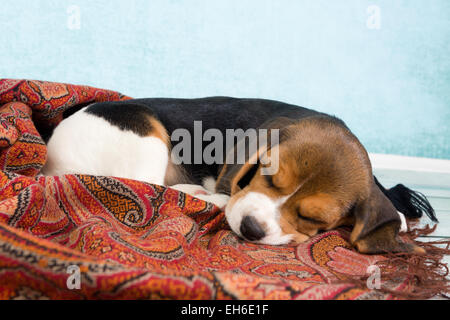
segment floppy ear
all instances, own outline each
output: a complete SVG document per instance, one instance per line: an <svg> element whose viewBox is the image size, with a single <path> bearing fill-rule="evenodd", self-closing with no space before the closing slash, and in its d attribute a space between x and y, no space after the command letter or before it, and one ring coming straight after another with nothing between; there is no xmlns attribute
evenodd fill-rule
<svg viewBox="0 0 450 320"><path fill-rule="evenodd" d="M259 166L259 158L268 150L279 144L282 140L287 138L287 128L291 125L295 123L295 120L285 117L277 117L279 118L272 119L262 124L258 129L267 129L267 141L263 142L260 139L259 131L257 137L257 150L252 154L248 155L250 141L247 137L235 144L233 149L226 155L235 159L237 158L238 148L245 148L245 164L229 164L225 163L222 167L216 183L216 193L224 193L229 195L233 195L241 190L248 185L255 175ZM279 141L272 141L272 129L279 129Z"/></svg>
<svg viewBox="0 0 450 320"><path fill-rule="evenodd" d="M259 165L258 156L260 153L266 151L261 148L259 150L248 158L244 164L224 164L217 180L216 185L216 192L231 195L233 195L241 190L247 186L253 178L257 171Z"/></svg>
<svg viewBox="0 0 450 320"><path fill-rule="evenodd" d="M391 202L373 182L369 197L359 202L354 209L355 224L350 239L351 243L357 247L358 251L371 254L393 252L391 253L402 252L424 254L425 250L417 245L400 242L397 238L401 223L400 218L395 208Z"/></svg>

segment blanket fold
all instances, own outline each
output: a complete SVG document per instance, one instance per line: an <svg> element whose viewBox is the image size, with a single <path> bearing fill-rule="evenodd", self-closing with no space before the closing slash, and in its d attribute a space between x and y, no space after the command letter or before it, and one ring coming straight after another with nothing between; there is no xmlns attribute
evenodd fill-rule
<svg viewBox="0 0 450 320"><path fill-rule="evenodd" d="M43 176L39 173L46 160L46 146L42 136L62 120L63 113L94 102L131 99L117 92L85 86L29 80L0 79L0 299L364 299L427 298L439 294L449 294L446 266L438 262L448 252L449 242L443 243L447 250L425 243L429 254L425 257L405 256L362 255L355 251L348 242L349 232L345 228L321 233L306 243L296 246L273 246L248 243L234 235L227 225L223 211L213 205L170 188L122 178L83 175ZM375 264L380 269L381 287L377 289L366 285ZM430 230L417 230L403 236L405 241L414 241L416 237Z"/></svg>

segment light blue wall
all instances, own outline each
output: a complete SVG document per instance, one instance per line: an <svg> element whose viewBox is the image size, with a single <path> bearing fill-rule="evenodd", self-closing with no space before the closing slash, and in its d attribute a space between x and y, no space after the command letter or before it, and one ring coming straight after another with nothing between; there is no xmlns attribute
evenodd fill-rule
<svg viewBox="0 0 450 320"><path fill-rule="evenodd" d="M2 0L0 7L0 77L25 78L83 84L113 89L134 97L166 96L171 97L197 97L215 95L271 98L318 109L342 117L371 152L390 153L450 159L450 1L446 0L326 0L265 1L261 0L193 1L101 0ZM367 10L371 4L380 10L379 20L374 11ZM369 29L370 25L379 22L379 29Z"/></svg>

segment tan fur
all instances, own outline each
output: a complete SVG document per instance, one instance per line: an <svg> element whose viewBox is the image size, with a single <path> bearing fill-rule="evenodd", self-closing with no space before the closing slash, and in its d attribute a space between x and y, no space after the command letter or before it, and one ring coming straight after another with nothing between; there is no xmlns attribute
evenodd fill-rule
<svg viewBox="0 0 450 320"><path fill-rule="evenodd" d="M291 123L282 129L282 140L278 146L279 156L279 171L270 178L262 176L260 167L248 185L242 190L238 184L254 165L247 163L238 167L229 164L219 175L218 184L221 179L230 183L231 197L229 205L233 205L237 200L250 192L261 193L275 200L290 195L281 207L280 227L287 234L293 234L293 242L303 242L321 230L327 230L343 225L354 224L351 241L361 252L374 253L384 250L388 252L409 251L419 251L417 247L403 244L396 239L399 219L395 209L374 183L371 165L366 151L356 137L347 129L331 121L324 119L313 118Z"/></svg>
<svg viewBox="0 0 450 320"><path fill-rule="evenodd" d="M148 131L148 136L153 136L158 138L164 142L168 147L170 150L170 140L167 131L160 121L153 117L149 116L148 115L148 120L151 126L151 129L149 133Z"/></svg>
<svg viewBox="0 0 450 320"><path fill-rule="evenodd" d="M167 146L169 154L169 159L165 175L164 181L164 185L169 186L180 184L189 184L190 180L187 174L182 166L175 165L171 160L171 144L169 136L166 129L163 125L159 120L152 116L147 116L147 120L149 123L151 128L148 133L147 136L155 137L163 141Z"/></svg>
<svg viewBox="0 0 450 320"><path fill-rule="evenodd" d="M169 186L171 186L179 184L191 184L191 181L188 176L183 167L175 165L171 160L170 157L170 153L169 156L169 160L164 180L164 185Z"/></svg>

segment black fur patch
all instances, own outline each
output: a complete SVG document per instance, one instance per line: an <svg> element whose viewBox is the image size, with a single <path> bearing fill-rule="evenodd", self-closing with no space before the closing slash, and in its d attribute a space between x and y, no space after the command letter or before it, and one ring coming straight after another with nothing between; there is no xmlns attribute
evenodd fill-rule
<svg viewBox="0 0 450 320"><path fill-rule="evenodd" d="M243 189L248 185L249 185L251 181L255 175L258 169L258 165L256 164L254 165L253 165L243 177L237 183L240 188Z"/></svg>
<svg viewBox="0 0 450 320"><path fill-rule="evenodd" d="M148 136L150 132L154 129L148 120L148 116L155 117L154 113L147 105L131 102L126 103L110 102L105 102L103 103L97 103L87 107L86 112L93 115L103 118L111 124L123 130L131 131L140 136Z"/></svg>
<svg viewBox="0 0 450 320"><path fill-rule="evenodd" d="M386 196L393 204L398 211L402 213L407 217L416 219L422 217L424 212L433 222L438 222L435 212L431 205L424 195L419 192L410 189L406 187L402 184L398 184L388 190L383 187L375 177L374 178L377 185Z"/></svg>

